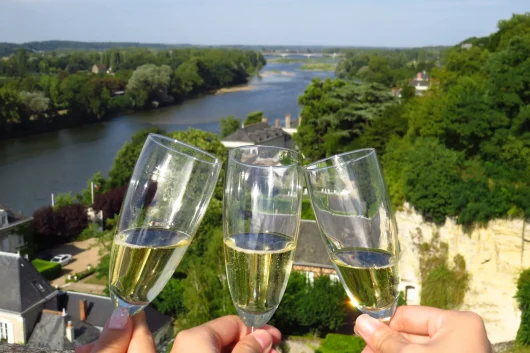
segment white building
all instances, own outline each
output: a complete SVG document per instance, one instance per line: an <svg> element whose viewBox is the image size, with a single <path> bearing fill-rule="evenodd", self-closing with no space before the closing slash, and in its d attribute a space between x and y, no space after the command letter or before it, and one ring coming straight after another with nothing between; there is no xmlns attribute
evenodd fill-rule
<svg viewBox="0 0 530 353"><path fill-rule="evenodd" d="M22 250L26 244L26 236L31 230L31 226L32 218L27 218L22 215L11 210L1 205L0 206L0 251L12 253L16 253Z"/></svg>

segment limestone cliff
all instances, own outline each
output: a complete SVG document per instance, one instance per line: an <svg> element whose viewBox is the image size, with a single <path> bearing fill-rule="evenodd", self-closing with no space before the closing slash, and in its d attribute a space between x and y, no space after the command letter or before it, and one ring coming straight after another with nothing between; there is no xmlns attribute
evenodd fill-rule
<svg viewBox="0 0 530 353"><path fill-rule="evenodd" d="M492 343L514 340L520 321L520 312L514 297L516 290L516 282L521 269L530 267L530 249L525 252L523 238L524 234L530 239L530 225L523 224L523 220L499 220L491 221L487 227L477 228L467 232L452 219L447 219L445 224L441 227L424 221L421 215L405 204L403 211L396 212L396 216L402 251L400 269L404 283L416 287L413 291L409 292L409 303L415 301L415 296L420 293L419 252L417 244L424 241L429 242L437 232L441 241L447 243L449 247L449 258L453 258L457 253L465 257L467 270L471 275L470 288L465 297L464 303L460 309L473 311L481 315L485 322L489 337ZM530 243L526 243L526 247L530 248Z"/></svg>

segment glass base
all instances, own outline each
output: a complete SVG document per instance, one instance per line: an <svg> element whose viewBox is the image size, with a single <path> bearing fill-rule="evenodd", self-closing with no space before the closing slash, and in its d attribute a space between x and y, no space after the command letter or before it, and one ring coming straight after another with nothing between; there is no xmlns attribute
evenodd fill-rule
<svg viewBox="0 0 530 353"><path fill-rule="evenodd" d="M134 315L144 308L144 307L148 305L149 304L132 304L126 301L120 297L111 290L110 291L110 297L113 303L115 308L122 307L126 308L128 311L130 316Z"/></svg>
<svg viewBox="0 0 530 353"><path fill-rule="evenodd" d="M368 308L360 306L357 307L360 312L364 314L367 314L372 317L383 322L388 323L393 316L395 312L397 307L398 299L397 299L391 304L387 306L379 308Z"/></svg>
<svg viewBox="0 0 530 353"><path fill-rule="evenodd" d="M260 328L268 322L275 312L276 308L273 309L267 312L262 313L258 314L248 312L236 307L237 312L244 323L248 326L252 328Z"/></svg>

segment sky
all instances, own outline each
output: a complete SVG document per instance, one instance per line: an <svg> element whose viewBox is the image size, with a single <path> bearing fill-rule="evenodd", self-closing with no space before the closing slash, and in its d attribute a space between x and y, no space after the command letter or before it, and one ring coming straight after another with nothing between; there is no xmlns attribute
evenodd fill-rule
<svg viewBox="0 0 530 353"><path fill-rule="evenodd" d="M118 41L177 44L182 43L207 45L238 44L261 45L312 45L410 47L434 45L454 45L471 36L485 36L495 31L498 20L510 18L512 14L530 11L530 0L0 0L0 42L21 42L49 40L104 41Z"/></svg>

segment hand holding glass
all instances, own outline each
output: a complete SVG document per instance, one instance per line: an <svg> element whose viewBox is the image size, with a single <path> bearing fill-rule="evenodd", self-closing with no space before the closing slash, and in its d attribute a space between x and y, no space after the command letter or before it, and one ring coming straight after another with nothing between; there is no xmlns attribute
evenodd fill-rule
<svg viewBox="0 0 530 353"><path fill-rule="evenodd" d="M396 224L391 211L387 192L375 151L371 149L365 149L334 156L314 163L306 167L305 174L313 208L321 234L326 246L331 260L352 303L361 311L383 321L390 320L397 306L398 288L400 279L398 269L399 247Z"/></svg>
<svg viewBox="0 0 530 353"><path fill-rule="evenodd" d="M145 143L134 170L121 211L112 249L109 276L111 297L115 305L127 308L132 315L150 303L159 293L171 277L182 258L198 228L212 195L220 171L221 163L217 158L196 148L163 136L150 134Z"/></svg>
<svg viewBox="0 0 530 353"><path fill-rule="evenodd" d="M248 146L230 150L225 186L223 209L223 218L226 268L229 286L233 302L242 320L249 326L256 328L262 327L271 317L279 305L287 284L291 269L298 236L302 193L299 154L293 151L269 146Z"/></svg>

